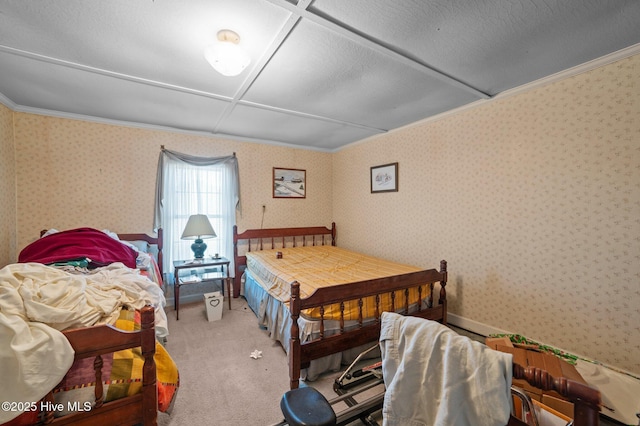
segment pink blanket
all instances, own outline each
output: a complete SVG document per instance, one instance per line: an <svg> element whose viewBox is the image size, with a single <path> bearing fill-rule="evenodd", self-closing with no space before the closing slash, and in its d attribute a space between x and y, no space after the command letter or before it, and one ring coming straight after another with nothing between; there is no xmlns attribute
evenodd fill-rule
<svg viewBox="0 0 640 426"><path fill-rule="evenodd" d="M137 252L131 248L112 238L103 232L92 228L79 228L51 234L30 244L21 251L18 261L22 263L35 262L46 264L88 258L92 267L104 266L116 262L122 262L126 267L136 268Z"/></svg>

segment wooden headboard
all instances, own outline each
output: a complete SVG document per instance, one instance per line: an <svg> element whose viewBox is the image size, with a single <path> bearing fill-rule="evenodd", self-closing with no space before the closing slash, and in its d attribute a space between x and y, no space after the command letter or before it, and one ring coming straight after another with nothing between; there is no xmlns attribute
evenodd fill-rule
<svg viewBox="0 0 640 426"><path fill-rule="evenodd" d="M158 250L157 257L157 262L159 270L162 275L164 274L163 269L163 229L159 228L157 231L157 236L155 237L149 235L144 233L118 234L118 239L125 241L134 241L138 240L145 241L152 245L156 245ZM162 276L160 278L164 280Z"/></svg>
<svg viewBox="0 0 640 426"><path fill-rule="evenodd" d="M244 245L242 253L267 249L272 249L288 247L326 245L336 246L336 226L334 221L329 229L323 226L309 227L281 228L253 229L249 229L239 234L236 225L233 228L233 246L234 254L235 274L233 282L233 297L239 297L241 285L241 277L243 272L246 267L246 256L239 253L239 241Z"/></svg>

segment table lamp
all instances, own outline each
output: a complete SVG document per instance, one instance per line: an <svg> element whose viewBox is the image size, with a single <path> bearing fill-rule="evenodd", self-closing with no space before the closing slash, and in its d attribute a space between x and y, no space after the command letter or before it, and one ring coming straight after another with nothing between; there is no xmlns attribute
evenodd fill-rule
<svg viewBox="0 0 640 426"><path fill-rule="evenodd" d="M213 238L217 236L207 216L203 214L190 215L186 226L182 234L181 239L188 240L195 240L191 247L195 259L202 259L207 246L203 241L203 238Z"/></svg>

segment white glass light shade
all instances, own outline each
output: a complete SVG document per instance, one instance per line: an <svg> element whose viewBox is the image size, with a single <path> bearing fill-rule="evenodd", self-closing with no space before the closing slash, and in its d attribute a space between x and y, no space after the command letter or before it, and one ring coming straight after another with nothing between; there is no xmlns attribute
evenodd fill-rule
<svg viewBox="0 0 640 426"><path fill-rule="evenodd" d="M221 74L225 76L235 76L240 74L250 63L250 56L238 45L239 41L239 36L234 32L227 30L223 30L218 33L218 40L213 44L209 46L205 49L204 56L213 68Z"/></svg>
<svg viewBox="0 0 640 426"><path fill-rule="evenodd" d="M203 214L197 214L195 215L191 215L183 232L181 239L189 240L193 240L205 238L212 238L217 236L207 216Z"/></svg>

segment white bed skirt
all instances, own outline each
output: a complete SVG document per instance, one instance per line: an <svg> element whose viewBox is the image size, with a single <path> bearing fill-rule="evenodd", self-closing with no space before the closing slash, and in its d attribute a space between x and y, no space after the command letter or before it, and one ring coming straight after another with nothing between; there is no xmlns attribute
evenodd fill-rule
<svg viewBox="0 0 640 426"><path fill-rule="evenodd" d="M289 344L292 319L288 308L285 303L273 298L255 279L247 269L242 278L241 294L245 297L249 306L257 316L259 326L267 331L272 339L280 343L288 355L289 349ZM331 355L312 361L309 368L301 371L301 379L308 381L315 381L322 373L340 371L342 366L350 364L363 351L371 347L371 343L345 352ZM299 317L298 322L300 330L300 338L303 343L314 337L319 336L320 326L320 321ZM330 335L339 331L339 321L324 320L325 335ZM380 356L379 349L368 354L367 358L375 358ZM345 327L356 326L356 321L345 321Z"/></svg>

